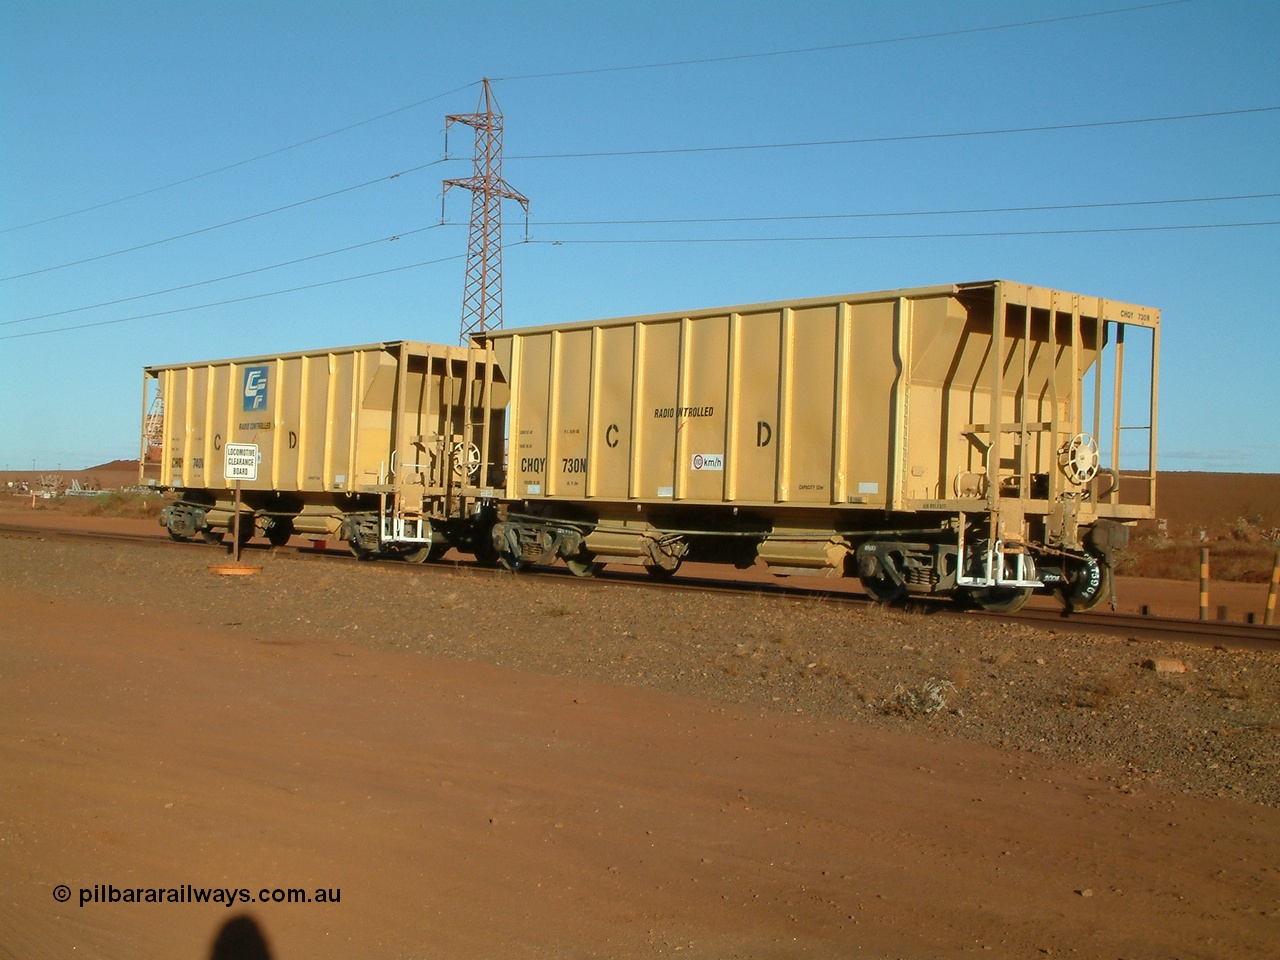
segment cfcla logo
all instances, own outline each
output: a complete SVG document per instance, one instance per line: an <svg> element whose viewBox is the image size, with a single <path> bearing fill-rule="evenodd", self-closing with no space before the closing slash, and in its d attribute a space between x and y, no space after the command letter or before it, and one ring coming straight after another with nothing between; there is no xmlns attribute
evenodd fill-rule
<svg viewBox="0 0 1280 960"><path fill-rule="evenodd" d="M243 389L243 411L267 410L268 375L268 368L264 366L254 366L244 368Z"/></svg>

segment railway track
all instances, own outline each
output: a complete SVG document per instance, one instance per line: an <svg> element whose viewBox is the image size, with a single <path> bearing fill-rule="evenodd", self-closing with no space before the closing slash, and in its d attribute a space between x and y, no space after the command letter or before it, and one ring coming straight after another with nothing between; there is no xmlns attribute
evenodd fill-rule
<svg viewBox="0 0 1280 960"><path fill-rule="evenodd" d="M923 616L945 616L959 619L978 617L1035 626L1048 632L1089 633L1184 642L1197 645L1280 652L1280 626L1121 613L1101 610L1065 615L1059 610L1028 606L1011 615L959 609L948 601L923 598L910 600L905 609ZM818 599L828 602L861 605L873 602L861 593L831 589L817 582L811 585L694 575L660 582L626 568L608 569L594 578L574 577L566 568L552 567L521 575L552 578L586 589L605 589L616 586L650 590L677 590ZM176 543L163 533L149 534L0 524L0 539L123 544L154 548L204 551L212 561L223 556L223 551L200 542ZM355 562L346 551L296 546L273 548L253 542L242 551L250 557L268 553L303 561ZM385 561L409 575L430 575L470 561L412 564Z"/></svg>
<svg viewBox="0 0 1280 960"><path fill-rule="evenodd" d="M1218 645L1238 649L1269 650L1280 652L1280 627L1227 621L1163 617L1106 611L1081 613L1065 616L1061 613L1037 608L1026 608L1007 618L1059 631L1086 632L1125 636L1151 636L1206 645ZM974 616L992 616L975 611Z"/></svg>
<svg viewBox="0 0 1280 960"><path fill-rule="evenodd" d="M1057 633L1098 633L1107 635L1184 641L1198 645L1280 652L1280 627L1225 621L1190 619L1121 613L1100 610L1066 615L1059 609L1028 607L1014 613L1000 614L977 610L958 609L951 601L944 599L920 598L907 601L906 609L919 615L961 618L982 618L1018 623ZM820 597L829 602L863 604L875 602L864 595L826 590L819 586L801 586L715 579L684 580L657 584L642 574L609 573L602 578L606 581L627 579L642 587L729 591L813 598Z"/></svg>

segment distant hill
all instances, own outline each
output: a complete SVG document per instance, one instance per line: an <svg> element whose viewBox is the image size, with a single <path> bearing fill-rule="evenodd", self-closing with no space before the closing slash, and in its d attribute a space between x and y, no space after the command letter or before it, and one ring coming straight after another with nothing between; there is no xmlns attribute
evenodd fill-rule
<svg viewBox="0 0 1280 960"><path fill-rule="evenodd" d="M95 471L104 472L130 472L135 475L137 474L139 461L135 460L118 459L102 464L85 468L82 472L91 472Z"/></svg>
<svg viewBox="0 0 1280 960"><path fill-rule="evenodd" d="M1156 515L1168 522L1171 532L1193 526L1215 533L1241 519L1259 528L1268 530L1280 527L1280 474L1253 474L1163 471L1157 474Z"/></svg>

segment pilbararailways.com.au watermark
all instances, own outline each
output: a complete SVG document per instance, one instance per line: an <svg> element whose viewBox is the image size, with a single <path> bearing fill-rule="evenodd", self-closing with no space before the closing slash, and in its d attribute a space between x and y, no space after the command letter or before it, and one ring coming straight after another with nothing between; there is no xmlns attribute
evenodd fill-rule
<svg viewBox="0 0 1280 960"><path fill-rule="evenodd" d="M96 884L90 887L78 888L78 904L81 908L95 904L221 904L228 908L239 905L256 903L319 904L335 904L341 902L341 888L265 887L256 890L246 887L205 887L188 884L171 887L118 887L113 884ZM52 891L54 899L60 903L68 903L73 895L72 888L65 884L57 884Z"/></svg>

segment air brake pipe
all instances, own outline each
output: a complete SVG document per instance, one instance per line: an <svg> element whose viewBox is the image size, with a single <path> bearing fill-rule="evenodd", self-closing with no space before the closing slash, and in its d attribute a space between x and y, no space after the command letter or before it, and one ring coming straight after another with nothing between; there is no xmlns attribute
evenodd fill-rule
<svg viewBox="0 0 1280 960"><path fill-rule="evenodd" d="M606 532L650 533L663 536L730 537L770 537L771 530L754 530L728 531L669 528L640 528L581 520L574 520L528 514L508 513L508 519L515 521L530 521L542 523L559 523L584 529L589 528ZM945 527L933 527L913 530L893 529L873 530L823 531L830 536L857 537L884 536L930 536L945 532ZM814 538L799 535L770 538L780 541L797 541L806 542Z"/></svg>

